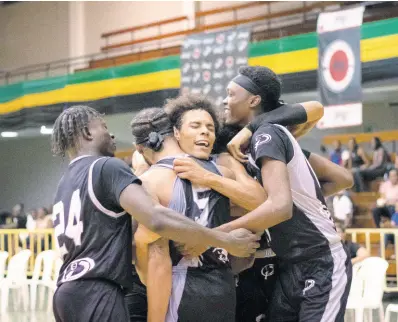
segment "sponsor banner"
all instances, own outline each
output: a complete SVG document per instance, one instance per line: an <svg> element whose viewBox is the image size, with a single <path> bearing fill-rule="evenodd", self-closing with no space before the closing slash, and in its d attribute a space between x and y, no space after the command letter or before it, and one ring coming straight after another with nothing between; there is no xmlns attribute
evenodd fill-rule
<svg viewBox="0 0 398 322"><path fill-rule="evenodd" d="M221 106L222 102L225 97L225 90L230 80L237 75L239 67L248 65L248 51L251 32L249 28L235 28L237 29L213 33L204 33L192 35L186 38L183 45L181 53L181 93L185 93L202 94L210 98L215 102L217 106Z"/></svg>
<svg viewBox="0 0 398 322"><path fill-rule="evenodd" d="M360 47L361 29L364 7L358 7L352 9L334 12L321 13L318 18L317 28L319 53L318 62L318 84L321 100L325 107L325 116L318 125L319 128L332 128L358 125L362 124L362 81ZM327 116L331 118L326 120ZM352 112L349 108L353 108Z"/></svg>

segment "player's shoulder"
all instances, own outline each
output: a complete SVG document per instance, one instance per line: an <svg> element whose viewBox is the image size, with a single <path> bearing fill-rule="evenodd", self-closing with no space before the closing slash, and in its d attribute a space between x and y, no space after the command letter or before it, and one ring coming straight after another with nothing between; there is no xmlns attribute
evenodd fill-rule
<svg viewBox="0 0 398 322"><path fill-rule="evenodd" d="M273 141L279 142L282 141L284 142L289 141L289 137L282 126L274 124L267 123L263 123L257 130L253 135L252 139L252 143L257 144L255 143L261 142L261 144L270 143Z"/></svg>

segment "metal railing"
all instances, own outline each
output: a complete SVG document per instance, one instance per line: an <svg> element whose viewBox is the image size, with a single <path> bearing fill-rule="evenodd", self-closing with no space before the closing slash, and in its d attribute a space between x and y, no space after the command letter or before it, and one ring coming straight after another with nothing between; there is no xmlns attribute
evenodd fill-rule
<svg viewBox="0 0 398 322"><path fill-rule="evenodd" d="M346 229L346 235L347 239L351 239L352 242L358 243L365 247L372 256L380 257L388 261L389 265L387 272L386 284L385 285L385 293L398 292L398 282L397 278L398 274L398 266L395 261L398 257L398 229L374 229L376 228L368 229L359 228L357 229ZM386 247L385 238L386 235L393 235L395 239L395 243L390 247Z"/></svg>
<svg viewBox="0 0 398 322"><path fill-rule="evenodd" d="M39 253L43 251L50 250L55 250L56 248L54 233L54 229L39 229L35 230L19 229L0 229L0 251L7 251L9 254L9 258L10 258L20 251L25 249L29 249L32 253L28 263L28 276L32 276L34 268L36 258Z"/></svg>

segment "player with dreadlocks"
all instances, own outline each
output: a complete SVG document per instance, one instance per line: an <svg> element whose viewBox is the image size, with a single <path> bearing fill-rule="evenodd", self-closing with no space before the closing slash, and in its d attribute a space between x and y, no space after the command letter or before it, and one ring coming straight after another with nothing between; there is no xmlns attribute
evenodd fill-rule
<svg viewBox="0 0 398 322"><path fill-rule="evenodd" d="M54 314L57 321L128 321L128 314L124 302L124 289L130 288L132 281L131 267L132 259L132 216L140 223L160 235L173 240L197 245L221 247L238 256L247 256L255 251L256 237L250 234L236 236L208 229L154 202L141 186L141 182L124 162L112 157L116 148L113 137L109 132L102 116L95 110L86 106L74 106L64 111L55 121L52 139L53 153L63 156L67 155L71 161L60 182L56 191L53 214L56 241L64 263L61 268L57 284L58 288L54 296Z"/></svg>

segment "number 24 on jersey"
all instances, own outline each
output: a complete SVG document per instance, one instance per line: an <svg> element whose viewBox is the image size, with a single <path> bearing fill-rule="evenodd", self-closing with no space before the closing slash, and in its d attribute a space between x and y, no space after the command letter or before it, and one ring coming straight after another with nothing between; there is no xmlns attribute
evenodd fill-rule
<svg viewBox="0 0 398 322"><path fill-rule="evenodd" d="M72 240L75 247L81 245L81 236L83 232L83 222L81 219L81 210L80 189L73 191L70 203L69 211L70 212L66 214L64 204L61 200L53 206L53 219L54 223L58 218L58 222L55 228L55 235L62 257L71 250L67 250L65 236Z"/></svg>

